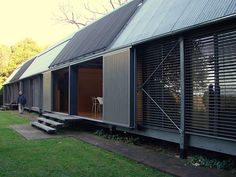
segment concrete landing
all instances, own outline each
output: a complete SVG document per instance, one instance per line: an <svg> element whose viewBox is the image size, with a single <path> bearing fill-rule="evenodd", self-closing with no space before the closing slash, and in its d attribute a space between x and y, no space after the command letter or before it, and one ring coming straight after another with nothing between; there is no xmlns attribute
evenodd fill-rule
<svg viewBox="0 0 236 177"><path fill-rule="evenodd" d="M47 133L33 127L29 124L30 125L25 125L26 124L22 125L11 125L10 128L11 128L28 140L33 140L46 139L53 138L66 137L63 135L50 135Z"/></svg>

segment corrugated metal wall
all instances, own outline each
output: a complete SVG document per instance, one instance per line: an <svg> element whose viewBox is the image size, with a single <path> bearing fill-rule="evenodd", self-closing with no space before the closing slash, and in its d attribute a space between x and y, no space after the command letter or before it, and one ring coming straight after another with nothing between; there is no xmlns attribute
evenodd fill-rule
<svg viewBox="0 0 236 177"><path fill-rule="evenodd" d="M103 116L103 120L112 124L117 124L123 126L130 127L130 53L129 49L125 49L127 50L118 51L114 53L104 56L103 63L103 76L104 88L103 93L104 103Z"/></svg>
<svg viewBox="0 0 236 177"><path fill-rule="evenodd" d="M31 92L32 92L30 88L30 79L27 79L23 80L23 92L25 96L27 101L26 106L28 108L30 108L32 105L32 99Z"/></svg>
<svg viewBox="0 0 236 177"><path fill-rule="evenodd" d="M18 83L14 83L9 86L10 88L10 103L16 103L17 101L18 96L19 92L19 83L17 82Z"/></svg>
<svg viewBox="0 0 236 177"><path fill-rule="evenodd" d="M34 78L32 80L32 85L31 86L33 91L32 94L32 98L33 102L32 103L32 107L38 107L39 105L38 104L39 100L38 102L39 95L39 91L38 87L39 89L39 84L38 77Z"/></svg>
<svg viewBox="0 0 236 177"><path fill-rule="evenodd" d="M5 84L3 93L4 99L3 100L4 104L9 103L10 103L10 96L9 98L10 94L9 91L9 87L10 86L6 85Z"/></svg>
<svg viewBox="0 0 236 177"><path fill-rule="evenodd" d="M48 72L43 73L43 110L46 111L52 111L52 80L51 82L52 76L50 71Z"/></svg>
<svg viewBox="0 0 236 177"><path fill-rule="evenodd" d="M42 82L42 75L36 75L38 76L31 77L23 80L22 82L22 86L23 90L22 90L25 96L27 101L26 106L29 109L37 110L42 108L42 103L43 99L42 97L43 93Z"/></svg>

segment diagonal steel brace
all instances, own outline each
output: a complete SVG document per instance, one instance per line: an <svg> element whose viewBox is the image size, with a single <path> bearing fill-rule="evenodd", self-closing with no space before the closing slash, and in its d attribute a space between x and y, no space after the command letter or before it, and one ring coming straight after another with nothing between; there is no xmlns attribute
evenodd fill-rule
<svg viewBox="0 0 236 177"><path fill-rule="evenodd" d="M144 82L140 88L142 89L144 86L150 79L153 75L154 73L155 75L155 73L159 68L161 65L169 56L179 43L179 39L176 43L171 49L165 57L159 64L155 69Z"/></svg>
<svg viewBox="0 0 236 177"><path fill-rule="evenodd" d="M146 90L142 88L142 90L151 100L161 111L170 121L178 130L181 135L182 131L177 125L168 115L158 104L146 91Z"/></svg>

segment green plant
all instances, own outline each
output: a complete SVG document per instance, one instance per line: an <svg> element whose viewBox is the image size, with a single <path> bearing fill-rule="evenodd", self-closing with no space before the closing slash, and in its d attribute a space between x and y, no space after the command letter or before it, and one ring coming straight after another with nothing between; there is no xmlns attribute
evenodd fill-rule
<svg viewBox="0 0 236 177"><path fill-rule="evenodd" d="M228 170L233 168L234 164L232 160L226 159L228 160L222 159L224 160L218 159L212 158L212 159L202 156L193 156L190 162L192 162L190 163L196 166L200 166L208 168L214 168Z"/></svg>
<svg viewBox="0 0 236 177"><path fill-rule="evenodd" d="M104 138L116 141L121 141L128 144L137 144L141 142L143 140L139 137L134 136L124 133L114 133L107 131L106 131L103 129L98 129L100 130L96 130L94 134L101 137L105 137Z"/></svg>

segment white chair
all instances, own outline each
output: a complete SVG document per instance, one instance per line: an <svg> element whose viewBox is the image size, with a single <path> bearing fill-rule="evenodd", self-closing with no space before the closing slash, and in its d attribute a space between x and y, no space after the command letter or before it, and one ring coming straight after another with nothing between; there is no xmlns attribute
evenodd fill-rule
<svg viewBox="0 0 236 177"><path fill-rule="evenodd" d="M99 103L97 109L98 109L97 112L102 112L103 102L103 98L101 97L97 97L98 103Z"/></svg>
<svg viewBox="0 0 236 177"><path fill-rule="evenodd" d="M92 112L91 110L92 114L94 111L96 113L97 112L98 102L98 101L96 97L92 97Z"/></svg>

